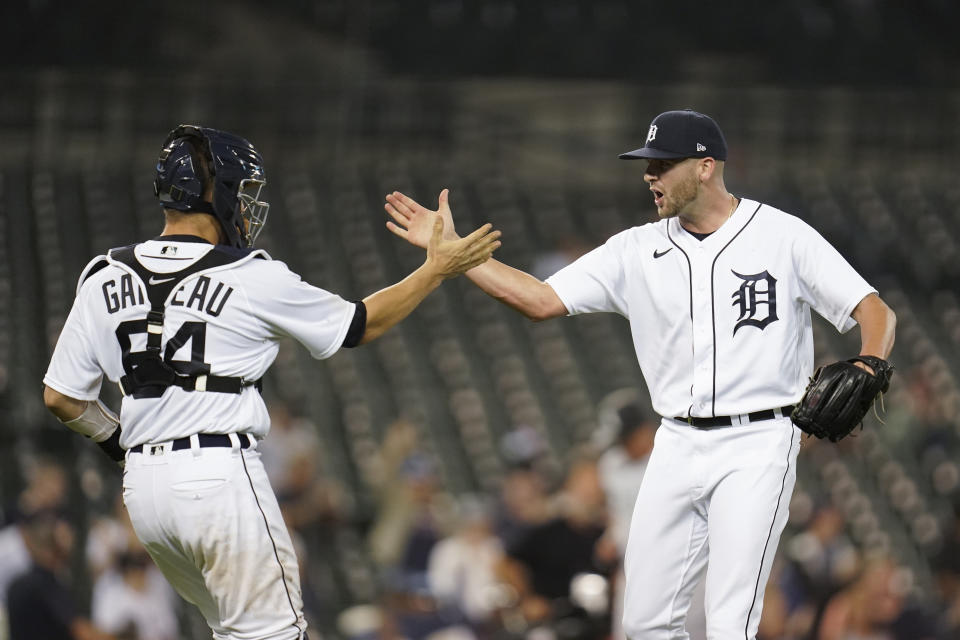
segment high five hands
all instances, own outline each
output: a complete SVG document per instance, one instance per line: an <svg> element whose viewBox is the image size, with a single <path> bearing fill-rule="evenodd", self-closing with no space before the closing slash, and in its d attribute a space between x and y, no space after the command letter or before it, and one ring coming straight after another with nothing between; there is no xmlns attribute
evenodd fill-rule
<svg viewBox="0 0 960 640"><path fill-rule="evenodd" d="M438 203L438 210L434 211L426 208L402 193L395 191L387 195L384 207L393 220L386 223L387 228L396 235L421 248L426 249L432 234L434 221L439 218L443 221L443 239L447 241L458 239L448 201L449 190L445 189L440 192Z"/></svg>
<svg viewBox="0 0 960 640"><path fill-rule="evenodd" d="M460 274L487 261L495 250L501 246L500 231L491 231L492 225L487 223L463 238L456 235L448 202L448 190L444 189L440 194L438 211L429 210L402 193L394 192L386 196L385 209L394 220L386 223L390 231L414 245L427 249L427 263L433 265L443 278L449 278Z"/></svg>
<svg viewBox="0 0 960 640"><path fill-rule="evenodd" d="M567 315L568 311L558 295L550 285L527 273L495 260L488 260L490 253L502 243L496 241L483 245L492 248L484 254L483 267L470 271L467 275L471 282L493 298L519 312L531 320L536 321ZM427 248L436 241L439 248L448 243L462 242L476 236L498 238L501 232L492 232L484 236L489 225L484 226L461 240L455 230L448 199L448 190L444 189L439 195L437 211L428 209L402 193L395 191L387 195L384 207L391 219L385 223L391 232L418 247Z"/></svg>
<svg viewBox="0 0 960 640"><path fill-rule="evenodd" d="M443 240L444 225L442 218L437 216L434 220L431 236L427 244L427 256L425 264L433 267L443 279L454 277L486 262L501 244L497 238L501 235L501 231L491 231L492 226L489 222L465 237L452 240Z"/></svg>

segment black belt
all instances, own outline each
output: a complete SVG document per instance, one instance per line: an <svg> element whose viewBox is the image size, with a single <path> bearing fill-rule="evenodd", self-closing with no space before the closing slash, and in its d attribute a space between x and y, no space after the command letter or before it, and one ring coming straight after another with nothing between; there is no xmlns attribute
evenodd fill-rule
<svg viewBox="0 0 960 640"><path fill-rule="evenodd" d="M675 417L674 419L679 421L686 422L694 427L706 428L726 426L730 426L734 424L733 419L729 416L703 417ZM751 423L760 421L776 419L775 409L767 409L747 414ZM789 405L779 408L784 417L789 417L794 408L794 405Z"/></svg>
<svg viewBox="0 0 960 640"><path fill-rule="evenodd" d="M198 434L199 447L232 447L233 445L229 436L225 434ZM175 451L178 450L189 449L191 446L191 437L185 437L173 440L171 449ZM255 442L255 438L251 434L242 433L237 434L240 440L240 448L246 449L252 447ZM133 453L143 453L145 448L149 454L151 448L161 446L156 444L148 444L144 445L136 445L128 450Z"/></svg>

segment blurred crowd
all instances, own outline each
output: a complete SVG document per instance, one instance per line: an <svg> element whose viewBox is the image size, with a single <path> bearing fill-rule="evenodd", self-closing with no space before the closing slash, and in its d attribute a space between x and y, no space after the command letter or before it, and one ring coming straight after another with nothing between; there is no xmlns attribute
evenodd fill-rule
<svg viewBox="0 0 960 640"><path fill-rule="evenodd" d="M32 639L59 640L175 640L179 638L177 598L134 534L118 495L113 510L90 519L82 550L77 547L78 533L69 504L68 473L64 466L49 459L37 459L26 464L24 488L12 504L4 505L0 544L0 615L7 622L0 627L0 638L6 633L10 640ZM91 585L89 601L80 601L75 586L81 577Z"/></svg>
<svg viewBox="0 0 960 640"><path fill-rule="evenodd" d="M299 554L307 616L317 634L351 640L461 640L480 639L587 640L624 637L619 628L623 580L621 566L633 504L656 435L657 420L634 401L615 406L593 442L581 444L560 466L552 461L547 440L534 429L521 426L508 431L501 440L502 455L510 464L497 491L453 496L446 490L436 458L415 424L400 420L386 427L375 461L377 471L369 507L363 508L345 485L322 468L322 446L315 423L274 401L270 436L258 445ZM25 464L23 489L3 510L0 537L0 638L167 640L186 637L183 607L134 535L117 488L109 507L79 523L69 502L70 468L46 458ZM765 597L759 640L948 640L960 637L960 533L956 511L931 552L929 588L921 591L917 571L901 561L894 548L862 545L852 535L848 512L828 488L800 484L791 505L791 516ZM921 372L898 398L905 416L892 415L889 436L897 437L897 419L926 422L900 441L918 459L957 460L947 417L929 409ZM338 535L347 530L360 540L375 581L368 602L345 602L335 597ZM823 452L836 452L838 446L805 439L800 467L821 467ZM688 629L693 640L705 640L702 588L689 614ZM943 484L941 467L929 468L930 482Z"/></svg>

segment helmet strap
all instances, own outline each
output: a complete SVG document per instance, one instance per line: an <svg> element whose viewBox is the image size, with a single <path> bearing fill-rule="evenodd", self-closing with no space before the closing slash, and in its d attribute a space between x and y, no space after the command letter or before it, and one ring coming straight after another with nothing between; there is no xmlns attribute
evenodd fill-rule
<svg viewBox="0 0 960 640"><path fill-rule="evenodd" d="M185 213L205 213L216 215L213 204L195 195L191 194L176 186L172 187L166 194L160 194L159 186L155 181L155 191L160 198L160 204L162 208L167 208L179 210ZM175 203L179 203L180 206L171 206ZM183 205L187 206L186 209L179 208Z"/></svg>

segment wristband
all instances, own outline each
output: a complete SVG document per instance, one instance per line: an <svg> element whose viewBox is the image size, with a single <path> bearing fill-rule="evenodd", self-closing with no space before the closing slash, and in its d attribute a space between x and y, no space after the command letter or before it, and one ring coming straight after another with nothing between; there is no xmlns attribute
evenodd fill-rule
<svg viewBox="0 0 960 640"><path fill-rule="evenodd" d="M97 400L89 402L81 415L74 419L67 421L62 421L65 426L99 443L108 439L119 428L119 418L98 398Z"/></svg>

